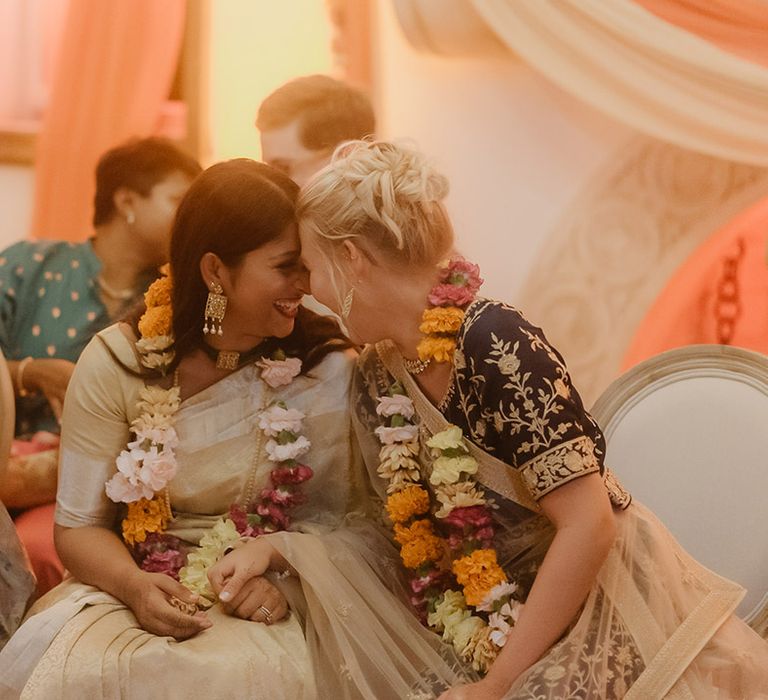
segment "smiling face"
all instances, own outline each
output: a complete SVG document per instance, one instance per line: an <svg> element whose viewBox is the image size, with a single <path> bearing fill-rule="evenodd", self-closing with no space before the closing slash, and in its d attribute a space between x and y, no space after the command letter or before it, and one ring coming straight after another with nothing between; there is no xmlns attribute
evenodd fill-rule
<svg viewBox="0 0 768 700"><path fill-rule="evenodd" d="M244 255L238 264L230 268L222 267L220 281L228 300L223 327L226 346L236 348L253 346L265 337L287 337L292 331L302 298L308 291L307 273L301 262L299 240L296 225L291 223L279 237Z"/></svg>

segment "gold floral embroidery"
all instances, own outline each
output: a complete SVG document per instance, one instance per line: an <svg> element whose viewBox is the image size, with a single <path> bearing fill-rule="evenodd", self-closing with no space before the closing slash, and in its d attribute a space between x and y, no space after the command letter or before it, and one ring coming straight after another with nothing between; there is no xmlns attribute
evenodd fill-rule
<svg viewBox="0 0 768 700"><path fill-rule="evenodd" d="M612 504L626 509L632 497L603 466L604 441L599 427L582 405L578 394L574 389L562 357L547 342L540 330L529 324L516 309L497 302L479 300L467 310L464 327L459 337L457 351L461 353L462 364L455 368L456 393L453 407L465 415L467 434L480 447L518 469L527 468L529 484L535 499L555 488L559 479L566 481L593 471L604 473L605 484ZM468 354L464 343L471 343L472 351Z"/></svg>
<svg viewBox="0 0 768 700"><path fill-rule="evenodd" d="M521 470L524 480L535 498L539 498L563 483L592 472L599 472L600 464L595 454L593 441L584 435L567 442L559 444L532 459L521 466Z"/></svg>
<svg viewBox="0 0 768 700"><path fill-rule="evenodd" d="M585 698L622 698L644 671L643 660L630 633L619 616L613 613L610 617L607 629L598 624L598 618L590 620L589 631L581 644L575 645L569 636L553 646L545 657L523 674L515 688L514 697L523 700L541 700L545 698L561 698L565 700L581 700ZM602 609L602 601L595 608Z"/></svg>
<svg viewBox="0 0 768 700"><path fill-rule="evenodd" d="M555 379L547 376L535 377L530 371L526 371L520 359L520 341L505 341L492 332L489 356L484 363L496 366L505 379L503 389L511 391L511 401L494 409L491 416L498 433L505 428L509 429L512 435L521 434L530 438L521 442L519 452L528 454L548 449L562 440L563 436L574 426L573 422L560 419L558 415L564 410L562 400L571 397L567 382L567 370L550 349L546 352L554 361ZM544 347L543 340L521 329L531 342L531 350Z"/></svg>

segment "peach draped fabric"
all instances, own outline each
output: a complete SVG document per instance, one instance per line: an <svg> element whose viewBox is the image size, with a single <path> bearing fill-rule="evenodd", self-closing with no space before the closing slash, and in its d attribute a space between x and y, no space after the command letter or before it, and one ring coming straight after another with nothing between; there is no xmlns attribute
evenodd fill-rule
<svg viewBox="0 0 768 700"><path fill-rule="evenodd" d="M69 0L4 0L0 5L0 128L19 131L36 130L36 123L46 107L56 56L61 37L61 31Z"/></svg>
<svg viewBox="0 0 768 700"><path fill-rule="evenodd" d="M32 233L34 237L80 241L90 236L94 169L99 156L106 150L132 136L147 136L155 131L175 73L182 39L185 13L185 0L131 0L127 2L104 2L100 0L72 0L66 20L52 92L39 137L36 161L36 178Z"/></svg>
<svg viewBox="0 0 768 700"><path fill-rule="evenodd" d="M717 330L717 311L718 287L727 284L725 270L729 258L735 261L735 281L740 310L734 325L730 344L768 353L768 267L766 263L766 244L768 240L768 198L764 198L742 213L723 229L716 233L689 258L672 277L639 326L622 362L622 371L660 352L689 344L721 342ZM740 246L742 251L741 255L735 254ZM727 314L733 310L726 308Z"/></svg>
<svg viewBox="0 0 768 700"><path fill-rule="evenodd" d="M476 10L512 51L568 92L614 118L652 136L698 152L753 165L768 165L768 67L744 59L663 19L632 0L470 0Z"/></svg>
<svg viewBox="0 0 768 700"><path fill-rule="evenodd" d="M768 66L768 0L634 0L640 5L659 17L716 45L725 50L748 60Z"/></svg>

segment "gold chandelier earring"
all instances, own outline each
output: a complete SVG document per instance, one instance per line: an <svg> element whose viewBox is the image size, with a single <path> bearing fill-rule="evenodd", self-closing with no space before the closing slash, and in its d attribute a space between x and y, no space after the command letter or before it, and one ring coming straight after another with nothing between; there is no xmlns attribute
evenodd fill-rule
<svg viewBox="0 0 768 700"><path fill-rule="evenodd" d="M205 334L223 336L222 322L225 315L227 303L227 298L223 293L223 289L220 284L216 282L212 282L210 286L211 290L208 295L205 310L205 316L203 332Z"/></svg>
<svg viewBox="0 0 768 700"><path fill-rule="evenodd" d="M347 293L344 298L342 303L341 312L341 319L346 320L350 315L354 297L354 291L355 289L353 285Z"/></svg>

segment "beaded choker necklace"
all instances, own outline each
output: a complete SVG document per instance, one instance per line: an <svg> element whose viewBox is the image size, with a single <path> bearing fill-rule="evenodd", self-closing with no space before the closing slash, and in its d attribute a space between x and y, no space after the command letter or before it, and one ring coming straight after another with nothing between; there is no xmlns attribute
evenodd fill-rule
<svg viewBox="0 0 768 700"><path fill-rule="evenodd" d="M229 350L218 350L204 342L199 346L211 360L215 361L217 369L230 370L235 370L258 358L270 356L275 343L273 339L266 339L254 347L244 352L233 351Z"/></svg>

